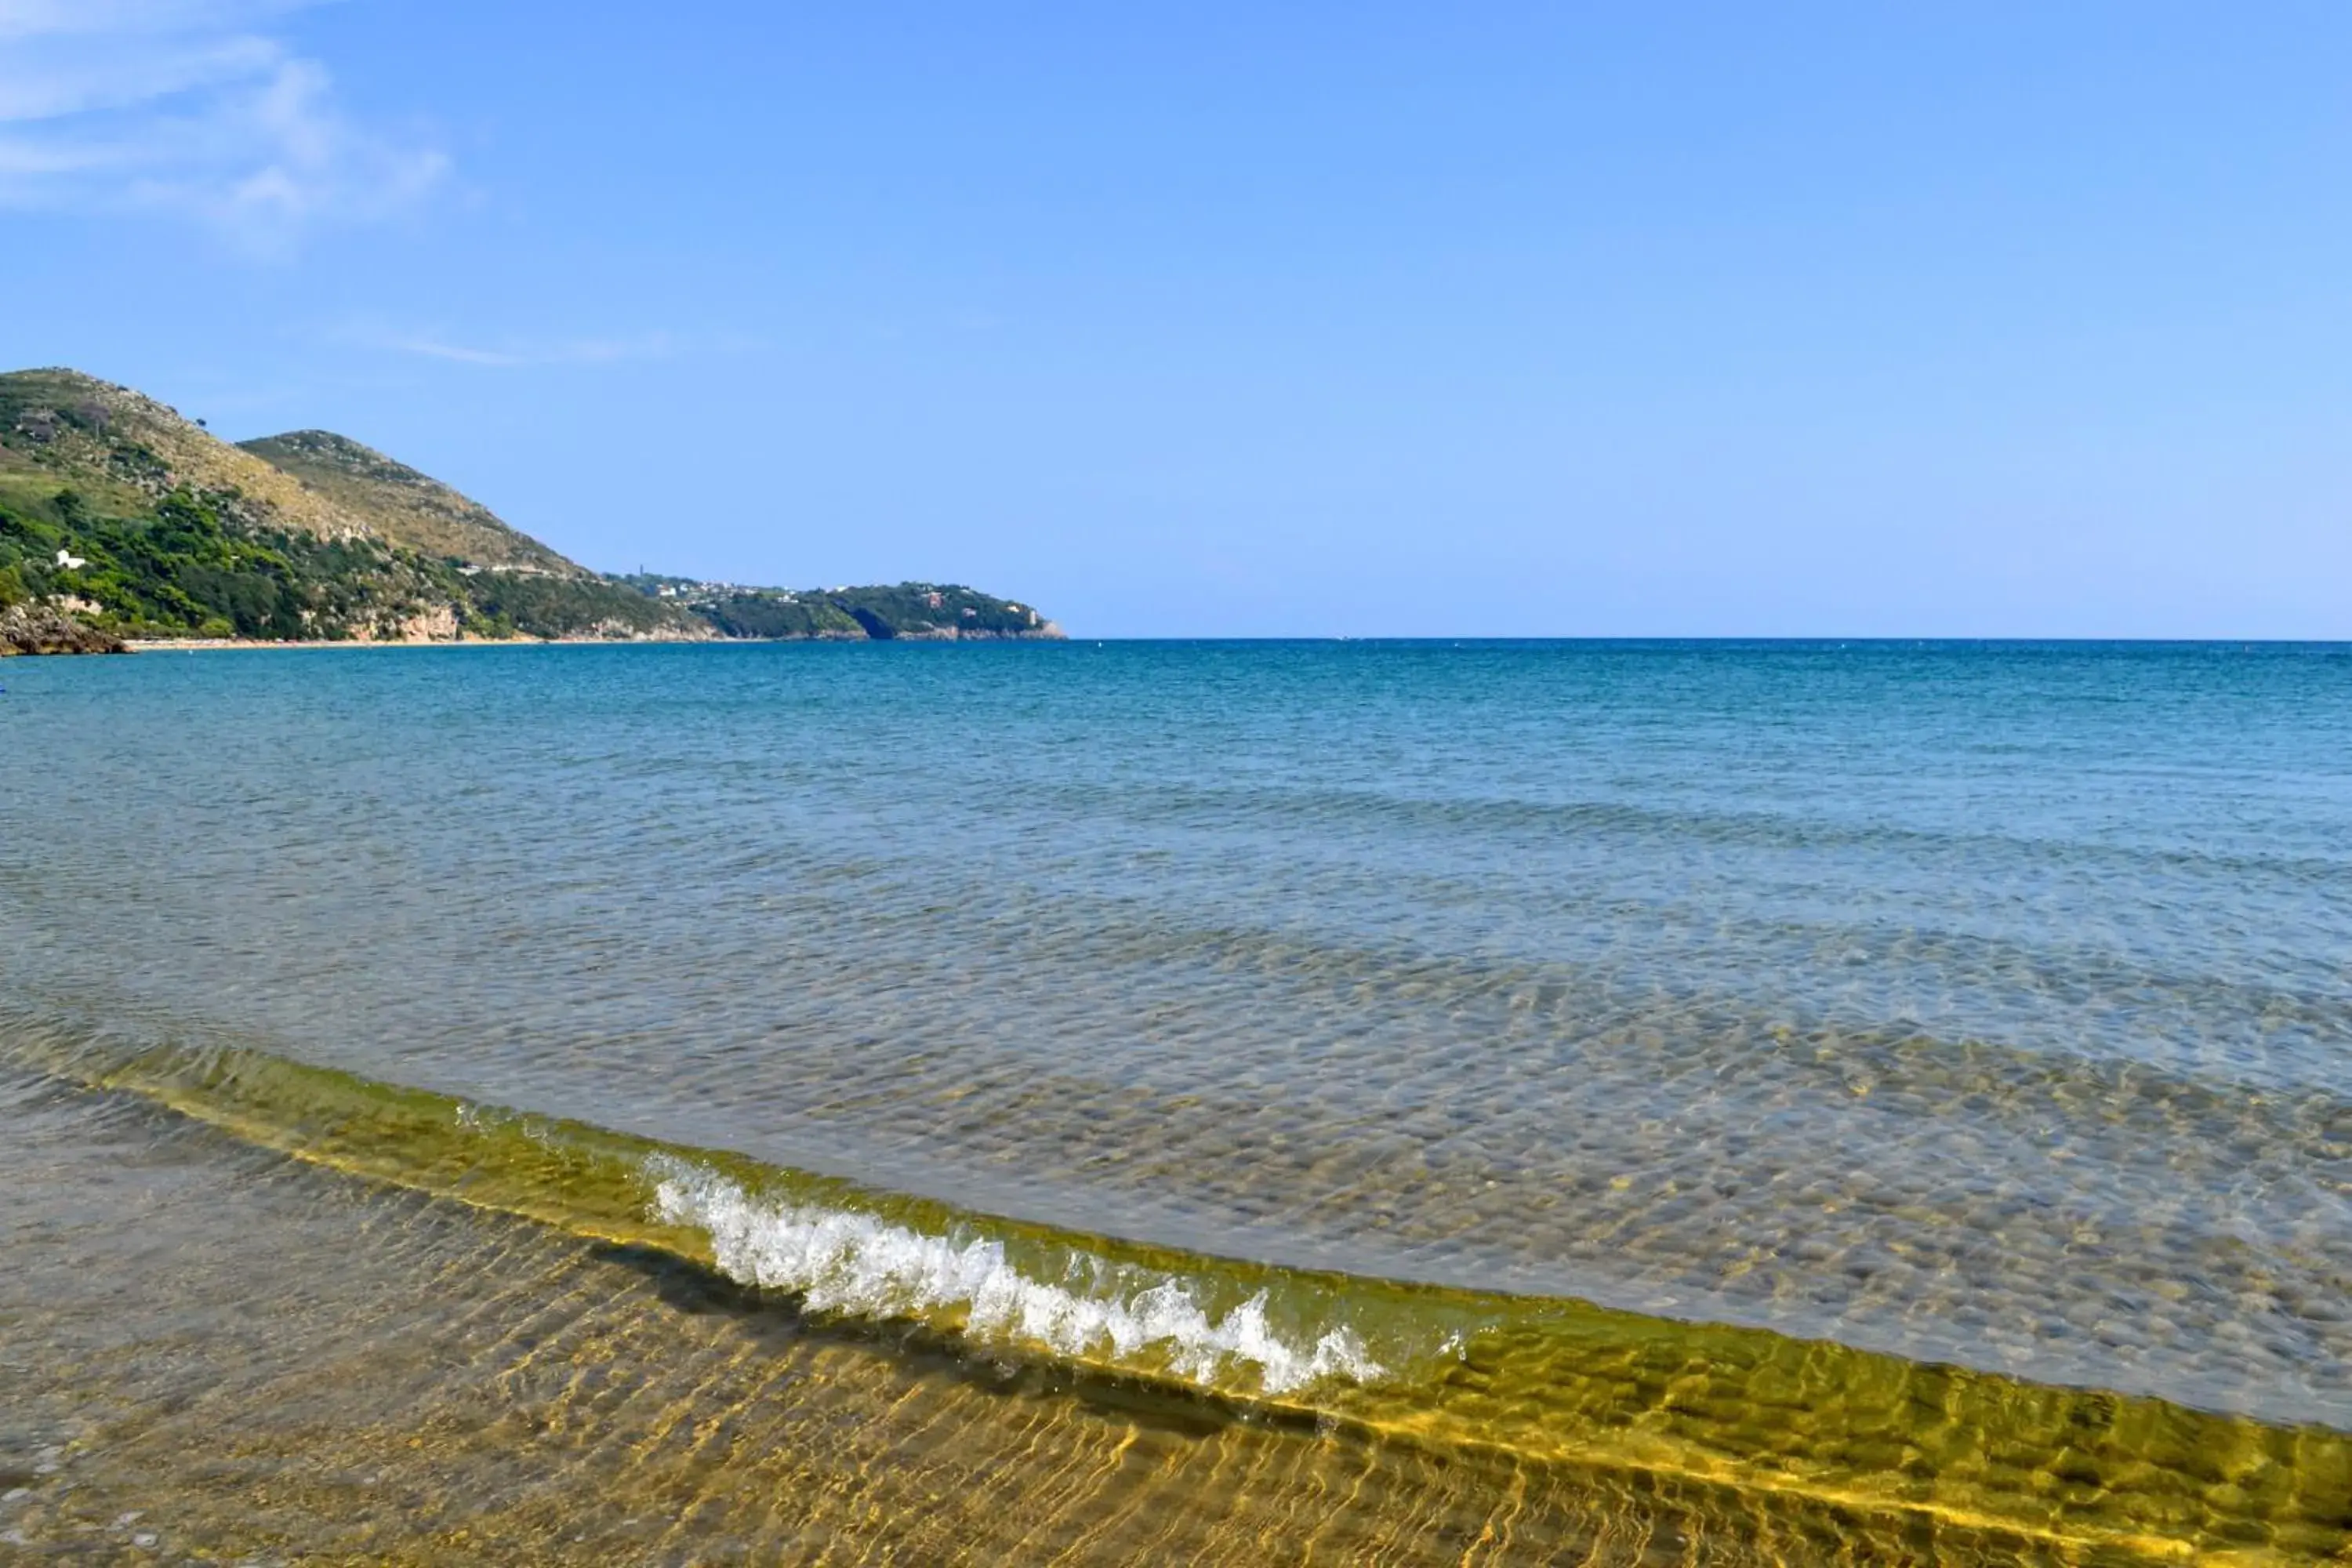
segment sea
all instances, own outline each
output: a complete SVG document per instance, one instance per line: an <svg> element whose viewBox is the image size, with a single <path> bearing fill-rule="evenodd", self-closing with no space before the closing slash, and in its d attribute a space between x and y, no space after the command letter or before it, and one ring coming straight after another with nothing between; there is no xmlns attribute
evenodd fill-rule
<svg viewBox="0 0 2352 1568"><path fill-rule="evenodd" d="M2326 1562L2352 1557L2352 647L2328 645L1883 642L1080 642L202 650L0 664L0 1554L235 1562L1354 1563Z"/></svg>

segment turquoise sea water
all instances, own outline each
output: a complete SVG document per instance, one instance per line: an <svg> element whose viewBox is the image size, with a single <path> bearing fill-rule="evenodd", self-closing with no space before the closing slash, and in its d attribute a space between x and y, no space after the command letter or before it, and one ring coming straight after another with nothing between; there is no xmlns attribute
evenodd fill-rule
<svg viewBox="0 0 2352 1568"><path fill-rule="evenodd" d="M0 987L9 1027L254 1050L1070 1230L1292 1268L1589 1301L2292 1422L2352 1425L2352 650L2305 646L1443 643L647 647L238 652L13 663L0 696Z"/></svg>
<svg viewBox="0 0 2352 1568"><path fill-rule="evenodd" d="M373 647L11 661L0 720L0 1547L467 1561L2336 1561L2352 1534L2352 647L2059 644L1470 644Z"/></svg>

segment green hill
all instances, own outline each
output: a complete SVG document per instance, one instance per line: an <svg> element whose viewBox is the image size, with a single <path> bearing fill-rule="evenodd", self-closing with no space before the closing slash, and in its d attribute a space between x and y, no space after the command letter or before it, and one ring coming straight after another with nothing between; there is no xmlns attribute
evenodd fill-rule
<svg viewBox="0 0 2352 1568"><path fill-rule="evenodd" d="M415 486L354 472L331 489L222 440L152 398L68 370L45 370L0 374L0 604L29 600L60 609L97 630L135 639L176 637L385 641L514 637L697 638L717 635L703 619L598 578L491 520L491 524L562 570L488 570L437 546L398 502L419 492L460 512L473 504L417 475Z"/></svg>
<svg viewBox="0 0 2352 1568"><path fill-rule="evenodd" d="M327 431L305 430L231 446L152 398L68 369L0 374L0 612L23 605L90 631L89 638L44 635L43 646L107 646L111 637L415 641L511 637L689 640L730 637L1059 637L1058 629L1031 609L962 588L919 584L797 592L650 577L598 575L504 522L481 504L368 447Z"/></svg>
<svg viewBox="0 0 2352 1568"><path fill-rule="evenodd" d="M588 579L593 574L541 543L510 527L484 506L444 484L355 441L329 431L306 430L242 442L239 448L268 462L341 510L363 520L380 537L426 554L456 560L480 568L535 571L563 578Z"/></svg>
<svg viewBox="0 0 2352 1568"><path fill-rule="evenodd" d="M777 639L906 640L1055 639L1063 635L1060 628L1034 609L960 585L908 583L895 585L795 590L704 583L646 573L611 579L667 602L681 604L729 637Z"/></svg>
<svg viewBox="0 0 2352 1568"><path fill-rule="evenodd" d="M308 533L323 540L365 536L369 527L262 458L219 440L175 411L137 392L68 370L48 368L0 374L0 505L41 507L62 488L72 488L91 514L142 516L174 489L222 497L227 517L236 526Z"/></svg>

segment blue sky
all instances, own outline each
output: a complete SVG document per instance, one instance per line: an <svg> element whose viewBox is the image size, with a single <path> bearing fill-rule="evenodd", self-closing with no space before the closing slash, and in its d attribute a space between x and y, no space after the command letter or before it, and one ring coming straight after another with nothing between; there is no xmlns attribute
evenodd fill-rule
<svg viewBox="0 0 2352 1568"><path fill-rule="evenodd" d="M234 437L310 425L340 429L444 478L590 564L799 584L954 578L1025 600L1089 634L2352 636L2352 15L2345 5L987 5L0 0L0 204L8 208L0 359L75 365L148 390Z"/></svg>

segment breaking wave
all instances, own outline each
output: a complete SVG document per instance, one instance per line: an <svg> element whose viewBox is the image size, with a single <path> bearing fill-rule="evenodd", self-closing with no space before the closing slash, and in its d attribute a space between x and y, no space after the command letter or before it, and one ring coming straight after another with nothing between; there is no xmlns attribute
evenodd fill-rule
<svg viewBox="0 0 2352 1568"><path fill-rule="evenodd" d="M1216 1316L1175 1276L1072 1260L1071 1273L1093 1278L1058 1284L1031 1277L1010 1260L1003 1242L985 1237L929 1234L859 1212L760 1200L730 1178L676 1156L657 1155L647 1161L659 1219L705 1232L718 1268L741 1283L799 1293L810 1310L876 1317L951 1315L967 1336L985 1342L1011 1341L1061 1355L1150 1367L1209 1387L1226 1387L1253 1373L1262 1394L1286 1394L1335 1376L1367 1384L1385 1373L1355 1332L1344 1326L1325 1330L1307 1345L1300 1335L1286 1337L1270 1322L1268 1292L1261 1289Z"/></svg>

